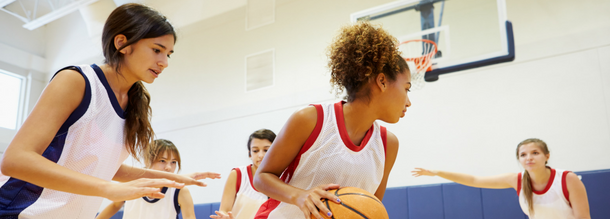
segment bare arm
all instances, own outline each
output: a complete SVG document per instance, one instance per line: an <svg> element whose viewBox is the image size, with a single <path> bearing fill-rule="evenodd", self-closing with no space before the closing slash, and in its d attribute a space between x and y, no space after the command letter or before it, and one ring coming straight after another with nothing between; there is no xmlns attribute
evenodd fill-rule
<svg viewBox="0 0 610 219"><path fill-rule="evenodd" d="M588 200L585 186L575 173L570 172L566 177L566 185L568 189L570 203L571 203L574 214L578 219L591 219Z"/></svg>
<svg viewBox="0 0 610 219"><path fill-rule="evenodd" d="M325 190L338 188L340 185L334 184L321 185L315 188L309 190L305 190L291 186L285 183L279 178L281 174L295 158L303 145L316 126L317 120L317 112L314 106L310 106L294 113L289 119L273 143L258 169L254 179L254 185L256 189L274 199L298 206L304 214L305 218L310 218L310 212L317 218L322 218L319 213L328 214L330 212L320 199L325 198L336 202L337 197ZM319 212L316 208L320 208Z"/></svg>
<svg viewBox="0 0 610 219"><path fill-rule="evenodd" d="M387 180L395 162L399 146L399 143L397 137L392 133L388 131L387 135L386 157L385 162L384 175L379 187L375 193L375 195L379 200L383 200L387 184Z"/></svg>
<svg viewBox="0 0 610 219"><path fill-rule="evenodd" d="M196 217L195 218L194 206L191 194L187 187L185 187L180 190L178 197L178 203L180 206L183 218L186 219L195 219Z"/></svg>
<svg viewBox="0 0 610 219"><path fill-rule="evenodd" d="M113 180L120 182L126 182L142 178L161 179L167 179L183 183L187 185L207 186L206 184L197 180L206 178L215 179L219 179L221 174L209 172L197 172L189 174L184 174L184 175L149 169L145 169L122 164L117 172L113 178Z"/></svg>
<svg viewBox="0 0 610 219"><path fill-rule="evenodd" d="M499 175L491 176L476 176L460 173L444 171L436 170L428 170L421 168L416 168L416 170L412 171L413 175L417 177L425 175L428 176L439 176L446 179L450 180L454 182L468 186L480 188L499 189L512 188L517 190L517 180L518 174L514 173L508 173Z"/></svg>
<svg viewBox="0 0 610 219"><path fill-rule="evenodd" d="M121 209L124 204L124 201L120 201L118 202L113 202L107 206L104 210L97 215L96 219L109 219L114 215Z"/></svg>
<svg viewBox="0 0 610 219"><path fill-rule="evenodd" d="M219 211L225 214L232 211L232 208L234 204L236 196L237 191L236 190L237 176L237 172L234 170L232 170L229 176L225 185L223 194Z"/></svg>
<svg viewBox="0 0 610 219"><path fill-rule="evenodd" d="M131 199L143 196L164 197L158 188L151 188L165 186L172 187L183 186L168 180L144 180L123 184L113 183L68 169L53 162L42 156L48 146L61 126L82 101L85 89L85 80L81 74L73 70L64 70L57 74L43 92L37 104L6 150L1 166L1 171L5 175L29 182L39 186L60 191L84 195L105 197L113 201L119 201Z"/></svg>

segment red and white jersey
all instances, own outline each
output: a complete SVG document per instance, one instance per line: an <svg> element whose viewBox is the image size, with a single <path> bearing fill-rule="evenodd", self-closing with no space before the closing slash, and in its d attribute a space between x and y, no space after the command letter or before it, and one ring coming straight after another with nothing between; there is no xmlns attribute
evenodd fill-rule
<svg viewBox="0 0 610 219"><path fill-rule="evenodd" d="M558 169L551 169L551 176L548 181L547 185L543 191L533 191L534 214L530 216L529 207L522 188L522 178L524 173L518 173L518 187L519 203L524 213L529 216L530 219L575 219L574 213L569 200L569 195L566 183L566 176L571 171L566 171Z"/></svg>
<svg viewBox="0 0 610 219"><path fill-rule="evenodd" d="M289 185L306 190L316 187L323 184L335 183L343 187L357 187L374 194L377 190L384 176L385 160L386 129L375 122L370 128L359 146L353 144L348 135L345 125L343 111L343 101L334 104L314 105L318 116L316 126L296 157L282 174L281 179ZM255 218L259 219L266 218L273 218L300 219L305 218L302 212L297 206L271 199L262 206Z"/></svg>
<svg viewBox="0 0 610 219"><path fill-rule="evenodd" d="M269 199L265 194L258 192L253 186L253 178L254 174L252 172L251 163L250 165L234 168L237 174L236 191L236 196L234 204L232 208L232 213L235 219L253 219L260 206Z"/></svg>
<svg viewBox="0 0 610 219"><path fill-rule="evenodd" d="M72 66L63 69L72 69L78 71L85 79L85 89L83 98L80 104L71 114L60 128L41 156L70 170L109 181L114 177L122 163L129 155L126 149L124 139L125 113L120 106L101 69L95 65ZM26 181L0 175L0 218L60 219L94 218L102 202L102 197L79 195L41 187Z"/></svg>

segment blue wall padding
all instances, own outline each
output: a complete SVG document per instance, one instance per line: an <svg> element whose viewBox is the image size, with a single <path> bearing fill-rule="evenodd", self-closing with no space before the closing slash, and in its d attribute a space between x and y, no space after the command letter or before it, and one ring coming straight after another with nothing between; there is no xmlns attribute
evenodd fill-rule
<svg viewBox="0 0 610 219"><path fill-rule="evenodd" d="M383 202L391 219L528 219L519 207L518 198L515 189L481 189L469 187L453 183L389 188L385 192ZM582 181L586 188L590 206L591 218L610 218L610 169L593 171L577 172L575 173L582 176ZM220 203L195 204L195 213L198 218L207 218L219 209ZM121 219L123 212L119 211L112 219Z"/></svg>
<svg viewBox="0 0 610 219"><path fill-rule="evenodd" d="M382 201L388 212L389 218L403 218L408 219L408 210L407 205L408 207L407 194L407 187L396 187L394 188L390 188L386 189L384 196L383 201Z"/></svg>
<svg viewBox="0 0 610 219"><path fill-rule="evenodd" d="M407 198L408 208L409 213L408 216L409 219L444 219L442 187L438 185L434 185L416 186L406 187L408 196Z"/></svg>
<svg viewBox="0 0 610 219"><path fill-rule="evenodd" d="M218 211L220 207L220 202L215 202L217 203L212 203L212 209L211 214L215 214L215 211Z"/></svg>
<svg viewBox="0 0 610 219"><path fill-rule="evenodd" d="M212 203L208 203L204 204L197 204L194 206L195 210L195 214L197 218L209 218L209 217L212 213Z"/></svg>
<svg viewBox="0 0 610 219"><path fill-rule="evenodd" d="M475 188L453 183L446 184L442 184L443 197L443 201L445 213L445 219L483 219L482 211L481 196L481 189Z"/></svg>
<svg viewBox="0 0 610 219"><path fill-rule="evenodd" d="M597 171L576 172L576 174L582 176L581 180L585 186L587 193L590 208L591 218L610 218L610 170L599 170Z"/></svg>
<svg viewBox="0 0 610 219"><path fill-rule="evenodd" d="M527 219L527 216L522 212L518 202L518 195L514 189L481 189L482 195L483 213L484 219Z"/></svg>
<svg viewBox="0 0 610 219"><path fill-rule="evenodd" d="M123 211L121 210L119 211L114 215L109 219L122 219L123 217Z"/></svg>

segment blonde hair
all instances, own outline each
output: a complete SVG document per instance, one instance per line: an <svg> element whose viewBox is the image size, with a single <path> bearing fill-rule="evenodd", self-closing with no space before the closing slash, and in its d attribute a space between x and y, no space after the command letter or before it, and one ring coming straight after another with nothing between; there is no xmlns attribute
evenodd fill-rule
<svg viewBox="0 0 610 219"><path fill-rule="evenodd" d="M171 141L164 139L156 139L158 140L154 140L152 144L150 145L148 150L144 153L144 160L146 167L147 168L151 168L153 163L162 155L163 155L165 151L173 153L175 158L176 158L178 166L178 171L180 171L181 167L181 160L179 152L176 146Z"/></svg>
<svg viewBox="0 0 610 219"><path fill-rule="evenodd" d="M525 195L525 199L527 202L530 215L534 215L533 200L533 191L531 183L531 178L527 170L525 170L522 183L524 195ZM545 155L548 155L550 152L545 142L539 139L535 138L529 138L519 143L516 151L517 159L519 159L519 151L520 147L527 144L534 143L538 146Z"/></svg>

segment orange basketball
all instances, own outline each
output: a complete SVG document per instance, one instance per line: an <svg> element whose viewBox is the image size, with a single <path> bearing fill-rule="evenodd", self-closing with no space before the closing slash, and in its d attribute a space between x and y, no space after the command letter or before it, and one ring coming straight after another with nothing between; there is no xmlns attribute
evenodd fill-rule
<svg viewBox="0 0 610 219"><path fill-rule="evenodd" d="M354 187L345 187L334 190L328 190L338 196L341 201L341 204L337 204L324 198L322 201L332 213L332 217L327 217L324 213L320 212L324 219L389 219L386 209L380 200L372 194L362 189ZM312 214L310 218L315 218Z"/></svg>

